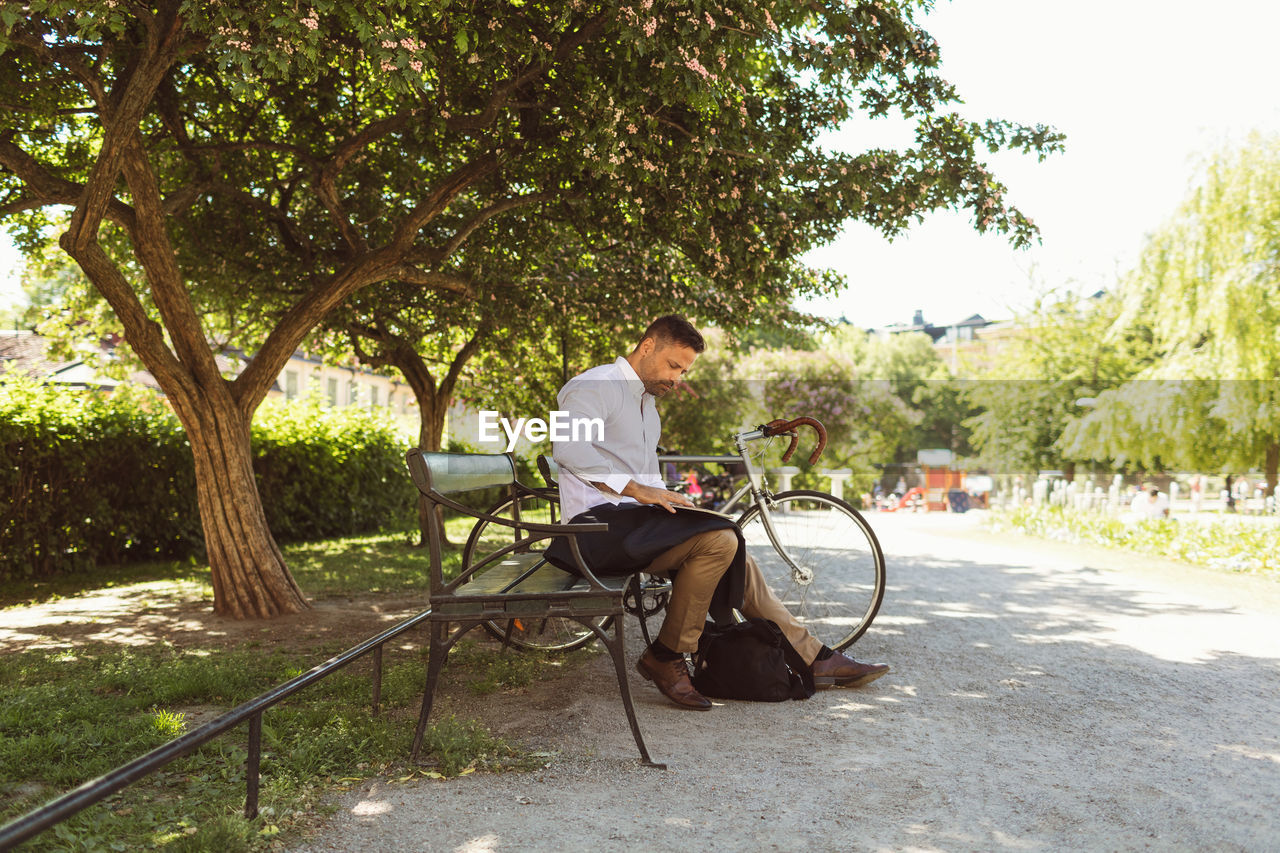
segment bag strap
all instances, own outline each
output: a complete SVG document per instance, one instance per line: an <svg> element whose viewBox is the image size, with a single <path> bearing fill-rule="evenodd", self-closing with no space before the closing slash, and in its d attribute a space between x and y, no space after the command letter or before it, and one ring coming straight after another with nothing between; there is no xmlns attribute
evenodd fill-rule
<svg viewBox="0 0 1280 853"><path fill-rule="evenodd" d="M806 699L814 695L816 688L811 666L807 664L779 629L781 644L785 660L793 672L799 677L800 685L792 684L792 699Z"/></svg>

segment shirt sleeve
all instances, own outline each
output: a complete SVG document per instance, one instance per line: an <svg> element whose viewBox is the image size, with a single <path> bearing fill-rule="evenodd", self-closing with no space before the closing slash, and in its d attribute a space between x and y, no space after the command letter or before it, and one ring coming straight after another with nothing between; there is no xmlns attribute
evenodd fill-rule
<svg viewBox="0 0 1280 853"><path fill-rule="evenodd" d="M629 473L618 473L616 464L591 441L584 439L553 442L553 457L558 465L588 483L602 483L619 494L633 478ZM612 400L620 390L617 384L605 381L571 382L562 390L558 402L561 410L567 413L570 423L579 418L588 419L598 418L608 424Z"/></svg>

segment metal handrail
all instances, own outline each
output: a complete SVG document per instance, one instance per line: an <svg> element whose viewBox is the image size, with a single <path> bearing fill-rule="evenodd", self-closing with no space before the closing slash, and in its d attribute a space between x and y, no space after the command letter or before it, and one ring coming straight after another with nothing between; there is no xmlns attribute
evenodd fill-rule
<svg viewBox="0 0 1280 853"><path fill-rule="evenodd" d="M375 714L378 710L381 694L382 646L388 641L416 627L428 619L432 611L428 609L336 656L306 672L240 705L201 727L161 746L59 797L0 828L0 851L5 851L60 822L191 752L248 719L249 723L249 752L246 764L246 794L245 815L249 820L257 816L262 713L293 694L339 670L371 651L375 653L372 706Z"/></svg>

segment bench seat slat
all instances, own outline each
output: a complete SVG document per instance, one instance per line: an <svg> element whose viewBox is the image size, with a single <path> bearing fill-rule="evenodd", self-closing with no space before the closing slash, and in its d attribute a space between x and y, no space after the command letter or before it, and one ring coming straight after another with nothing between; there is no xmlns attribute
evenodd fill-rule
<svg viewBox="0 0 1280 853"><path fill-rule="evenodd" d="M584 579L545 562L540 554L521 554L508 558L484 570L456 589L452 595L432 597L441 601L483 595L511 595L550 594L569 591L576 592L589 590L590 586ZM602 578L600 582L616 592L625 587L628 578ZM534 573L521 579L532 568Z"/></svg>

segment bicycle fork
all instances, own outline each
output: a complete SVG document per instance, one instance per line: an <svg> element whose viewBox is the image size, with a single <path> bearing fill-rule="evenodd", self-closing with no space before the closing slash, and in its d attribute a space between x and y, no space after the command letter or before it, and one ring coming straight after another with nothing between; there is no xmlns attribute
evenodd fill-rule
<svg viewBox="0 0 1280 853"><path fill-rule="evenodd" d="M812 570L796 563L779 540L773 524L770 506L773 504L773 495L764 481L763 473L755 468L750 462L745 443L741 436L736 436L735 441L739 456L746 462L748 477L748 487L753 500L760 510L761 520L768 538L777 554L782 558L789 568L793 582L801 586L806 586L812 583L814 576Z"/></svg>

